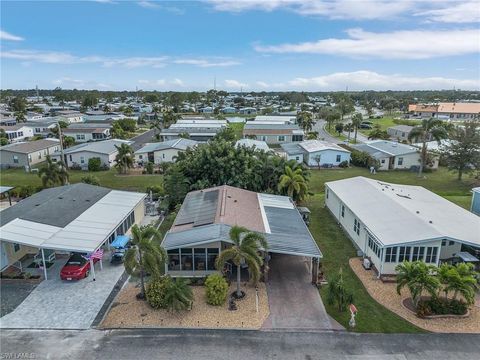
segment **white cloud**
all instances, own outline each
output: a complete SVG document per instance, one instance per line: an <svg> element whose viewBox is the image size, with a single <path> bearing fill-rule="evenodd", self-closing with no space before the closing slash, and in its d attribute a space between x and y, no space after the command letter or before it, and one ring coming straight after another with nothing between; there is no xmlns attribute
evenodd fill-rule
<svg viewBox="0 0 480 360"><path fill-rule="evenodd" d="M240 81L229 79L231 80L225 80L224 83L225 87L231 89L237 89L244 88L248 87L248 84L240 82Z"/></svg>
<svg viewBox="0 0 480 360"><path fill-rule="evenodd" d="M476 29L432 31L426 30L408 30L385 33L378 33L368 32L361 29L350 29L346 31L349 37L344 39L332 38L319 40L315 42L308 42L293 44L285 44L265 46L259 45L254 47L258 52L277 53L305 53L324 54L366 58L403 59L423 59L437 57L480 53L480 31Z"/></svg>
<svg viewBox="0 0 480 360"><path fill-rule="evenodd" d="M1 30L0 31L0 40L11 41L22 41L25 39L19 36L15 35L14 35L5 31Z"/></svg>
<svg viewBox="0 0 480 360"><path fill-rule="evenodd" d="M116 4L117 2L113 0L91 0L91 1L104 4Z"/></svg>
<svg viewBox="0 0 480 360"><path fill-rule="evenodd" d="M152 1L138 1L138 5L145 8L151 8L149 9L155 8L159 8L160 6L160 5Z"/></svg>
<svg viewBox="0 0 480 360"><path fill-rule="evenodd" d="M256 84L258 86L261 88L265 88L265 89L270 87L271 86L267 83L262 81L257 81Z"/></svg>
<svg viewBox="0 0 480 360"><path fill-rule="evenodd" d="M171 83L173 85L179 86L182 87L184 86L184 82L180 79L176 78L172 80Z"/></svg>
<svg viewBox="0 0 480 360"><path fill-rule="evenodd" d="M75 79L70 77L63 77L52 81L53 84L57 86L63 86L69 88L75 88L92 89L92 88L99 89L97 88L106 89L110 88L112 87L108 84L98 82L79 79Z"/></svg>
<svg viewBox="0 0 480 360"><path fill-rule="evenodd" d="M366 70L351 72L339 72L321 76L307 78L299 77L278 86L285 88L294 88L300 90L319 91L317 90L334 91L344 90L348 86L349 90L419 90L442 89L453 89L451 88L479 90L480 86L480 79L457 79L441 77L418 77L399 74L394 74L388 75Z"/></svg>
<svg viewBox="0 0 480 360"><path fill-rule="evenodd" d="M212 5L215 10L238 13L240 12L256 10L269 12L283 9L307 16L321 16L333 19L352 19L361 20L390 18L411 11L415 6L415 2L408 0L397 1L383 0L310 0L234 0L206 0Z"/></svg>
<svg viewBox="0 0 480 360"><path fill-rule="evenodd" d="M201 67L225 67L237 65L241 64L240 62L231 60L217 60L195 59L178 59L173 61L173 63L178 64L182 64L193 65Z"/></svg>
<svg viewBox="0 0 480 360"><path fill-rule="evenodd" d="M142 79L138 80L138 83L147 89L156 89L161 88L165 89L174 88L179 88L184 86L184 82L180 79L176 78L175 79L167 80L163 79L153 80L148 80Z"/></svg>
<svg viewBox="0 0 480 360"><path fill-rule="evenodd" d="M480 22L480 3L476 0L475 1L459 2L448 2L445 7L438 9L433 9L422 11L415 13L415 16L424 17L430 22L455 23L471 23Z"/></svg>

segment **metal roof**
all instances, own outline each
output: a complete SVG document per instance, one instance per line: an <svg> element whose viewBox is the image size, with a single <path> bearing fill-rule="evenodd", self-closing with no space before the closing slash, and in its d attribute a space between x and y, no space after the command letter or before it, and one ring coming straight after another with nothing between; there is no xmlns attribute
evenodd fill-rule
<svg viewBox="0 0 480 360"><path fill-rule="evenodd" d="M52 207L53 203L42 211L50 213L50 217L55 213L61 219L53 225L34 221L18 217L1 226L0 236L1 240L35 247L65 251L88 252L93 252L104 242L146 196L145 194L105 189L109 192L80 213L76 212L73 220L70 213L67 217ZM17 207L20 203L2 211L2 217L5 211ZM72 209L77 206L65 201ZM88 185L91 192L95 186ZM66 219L71 220L65 225ZM60 203L56 201L57 206Z"/></svg>
<svg viewBox="0 0 480 360"><path fill-rule="evenodd" d="M9 191L13 189L15 187L7 186L0 186L0 194L2 194Z"/></svg>
<svg viewBox="0 0 480 360"><path fill-rule="evenodd" d="M71 154L81 152L90 152L104 154L111 154L116 152L117 150L116 146L121 146L121 144L126 144L131 145L134 141L115 139L111 139L109 140L105 140L85 143L70 147L64 150L64 155ZM52 155L59 156L61 152L57 152Z"/></svg>
<svg viewBox="0 0 480 360"><path fill-rule="evenodd" d="M245 125L244 129L255 129L282 130L301 130L298 125L290 124L285 124L281 123L275 124L266 124L258 123L255 121L247 121Z"/></svg>
<svg viewBox="0 0 480 360"><path fill-rule="evenodd" d="M41 150L48 149L48 148L60 145L59 139L40 139L40 140L25 142L20 142L7 145L1 147L1 151L6 151L18 153L26 154Z"/></svg>
<svg viewBox="0 0 480 360"><path fill-rule="evenodd" d="M448 239L480 247L480 217L429 191L423 187L406 185L392 184L362 177L355 177L326 183L326 187L333 191L343 204L351 210L365 226L382 244L388 246L423 241L441 239Z"/></svg>
<svg viewBox="0 0 480 360"><path fill-rule="evenodd" d="M238 147L244 146L247 147L255 147L257 150L270 151L270 149L265 141L256 140L250 139L241 139L236 142L235 146Z"/></svg>
<svg viewBox="0 0 480 360"><path fill-rule="evenodd" d="M361 151L365 151L371 154L376 152L380 152L386 154L390 156L395 156L412 153L415 153L419 151L416 147L392 141L382 140L375 140L366 142L360 146L358 145L352 145L352 147L357 149L361 149Z"/></svg>
<svg viewBox="0 0 480 360"><path fill-rule="evenodd" d="M144 146L135 152L137 154L146 153L165 150L168 149L186 150L189 147L193 147L199 144L194 140L180 138L182 139L175 139L162 142L148 143Z"/></svg>
<svg viewBox="0 0 480 360"><path fill-rule="evenodd" d="M305 153L305 150L299 146L298 142L295 142L291 143L284 143L280 144L280 145L285 152L290 155L294 155L303 154Z"/></svg>
<svg viewBox="0 0 480 360"><path fill-rule="evenodd" d="M347 150L346 149L341 147L336 144L325 141L315 140L308 140L298 143L298 145L302 148L306 151L306 152L311 153L329 150L339 151L349 153L351 152Z"/></svg>
<svg viewBox="0 0 480 360"><path fill-rule="evenodd" d="M460 252L453 254L454 257L458 257L460 258L465 262L478 262L480 261L478 258L467 252Z"/></svg>

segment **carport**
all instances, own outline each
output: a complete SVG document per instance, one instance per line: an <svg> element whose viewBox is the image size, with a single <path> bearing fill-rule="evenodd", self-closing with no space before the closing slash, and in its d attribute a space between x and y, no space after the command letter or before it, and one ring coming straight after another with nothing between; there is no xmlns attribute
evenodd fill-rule
<svg viewBox="0 0 480 360"><path fill-rule="evenodd" d="M3 211L1 219L0 236L2 241L38 248L41 252L45 279L48 279L45 257L45 249L63 252L95 253L106 242L114 239L115 235L126 232L135 221L134 216L134 211L138 204L142 202L146 195L139 193L117 191L85 184L77 184L44 190ZM90 256L90 264L94 278L93 258Z"/></svg>

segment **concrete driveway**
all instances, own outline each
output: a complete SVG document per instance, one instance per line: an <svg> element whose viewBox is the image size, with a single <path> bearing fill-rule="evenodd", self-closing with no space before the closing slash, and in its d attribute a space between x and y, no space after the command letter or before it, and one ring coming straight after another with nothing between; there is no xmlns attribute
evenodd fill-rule
<svg viewBox="0 0 480 360"><path fill-rule="evenodd" d="M42 282L31 292L15 310L0 318L0 328L61 329L86 329L90 327L119 279L124 271L124 265L112 266L108 263L108 259L104 260L103 270L100 270L98 262L95 266L96 280L95 282L91 273L88 278L70 282L60 280L59 273L54 276L49 275L49 279ZM2 294L2 300L6 294Z"/></svg>
<svg viewBox="0 0 480 360"><path fill-rule="evenodd" d="M309 272L305 258L298 256L294 256L275 254L271 258L270 266L269 279L267 283L267 291L269 299L270 310L270 314L263 326L264 329L306 329L339 330L344 328L328 316L320 296L317 288L311 284L311 276Z"/></svg>

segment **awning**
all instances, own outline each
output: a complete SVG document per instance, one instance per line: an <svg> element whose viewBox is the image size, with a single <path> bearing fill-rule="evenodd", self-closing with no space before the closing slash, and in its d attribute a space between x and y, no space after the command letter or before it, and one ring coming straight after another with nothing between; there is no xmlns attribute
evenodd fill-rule
<svg viewBox="0 0 480 360"><path fill-rule="evenodd" d="M130 239L131 238L127 235L118 235L120 236L116 236L114 241L110 244L111 247L116 248L124 248Z"/></svg>
<svg viewBox="0 0 480 360"><path fill-rule="evenodd" d="M480 260L471 254L467 252L459 252L454 254L454 257L459 257L462 261L467 262L479 262Z"/></svg>

